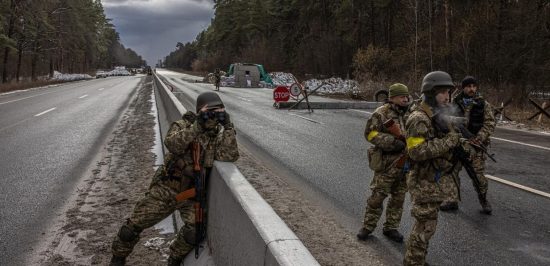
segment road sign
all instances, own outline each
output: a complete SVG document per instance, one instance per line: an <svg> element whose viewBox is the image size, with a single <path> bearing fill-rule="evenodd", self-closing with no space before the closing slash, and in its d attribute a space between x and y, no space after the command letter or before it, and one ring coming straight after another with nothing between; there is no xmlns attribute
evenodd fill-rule
<svg viewBox="0 0 550 266"><path fill-rule="evenodd" d="M273 97L275 102L286 102L288 101L290 97L290 93L289 89L285 86L279 86L273 90Z"/></svg>
<svg viewBox="0 0 550 266"><path fill-rule="evenodd" d="M290 86L290 94L295 97L300 95L302 90L300 85L296 83L295 83Z"/></svg>

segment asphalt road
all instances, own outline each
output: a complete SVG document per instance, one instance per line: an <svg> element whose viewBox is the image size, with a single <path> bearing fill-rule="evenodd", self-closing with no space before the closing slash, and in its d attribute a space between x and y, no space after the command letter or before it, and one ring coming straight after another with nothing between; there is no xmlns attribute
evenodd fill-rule
<svg viewBox="0 0 550 266"><path fill-rule="evenodd" d="M277 110L272 107L272 92L268 89L221 88L220 94L237 128L240 145L250 150L279 174L287 177L287 181L296 185L305 193L325 207L329 215L336 217L351 234L355 234L361 226L366 199L370 192L368 188L373 173L368 169L366 152L369 146L363 136L364 128L372 110L316 110L312 114L302 111ZM476 195L468 178L462 172L462 202L457 213L441 213L437 231L432 239L427 259L429 263L437 265L550 265L550 199L493 181L489 185L489 199L493 205L494 213L491 217L480 214ZM488 162L486 173L539 190L550 193L550 135L537 134L498 128L494 136L505 140L493 139L491 150L496 156L498 163ZM199 93L213 89L213 85L189 82L197 78L179 73L157 70L175 89L175 93L187 109L194 109L194 100ZM388 264L402 264L404 245L394 244L383 237L381 233L382 220L372 238L364 244L372 246ZM413 222L410 213L410 202L407 198L401 228L405 236L409 235ZM504 140L522 142L513 143Z"/></svg>
<svg viewBox="0 0 550 266"><path fill-rule="evenodd" d="M130 99L142 77L113 77L111 78L69 83L54 87L0 95L0 179L2 183L0 187L0 265L23 265L24 259L42 236L48 225L66 202L78 181L87 174L87 170L101 146L105 141L128 104Z"/></svg>

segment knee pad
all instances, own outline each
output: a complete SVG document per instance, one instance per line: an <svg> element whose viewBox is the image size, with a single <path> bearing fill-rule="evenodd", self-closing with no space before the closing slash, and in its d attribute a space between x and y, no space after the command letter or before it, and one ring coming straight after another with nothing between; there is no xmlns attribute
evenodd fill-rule
<svg viewBox="0 0 550 266"><path fill-rule="evenodd" d="M132 242L137 239L139 238L139 234L141 233L141 230L139 230L134 226L127 224L123 224L118 233L118 236L122 241L127 242Z"/></svg>
<svg viewBox="0 0 550 266"><path fill-rule="evenodd" d="M187 244L191 245L195 245L196 241L195 232L195 230L191 230L189 231L184 233L184 239Z"/></svg>

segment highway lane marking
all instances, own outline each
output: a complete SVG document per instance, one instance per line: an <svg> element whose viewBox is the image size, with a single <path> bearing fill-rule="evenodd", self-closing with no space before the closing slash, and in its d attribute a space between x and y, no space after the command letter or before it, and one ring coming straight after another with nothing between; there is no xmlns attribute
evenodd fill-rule
<svg viewBox="0 0 550 266"><path fill-rule="evenodd" d="M370 112L361 110L353 109L349 109L347 110L354 111L364 113L372 115L374 113Z"/></svg>
<svg viewBox="0 0 550 266"><path fill-rule="evenodd" d="M237 96L237 98L238 98L245 101L250 102L251 102L251 100L246 98Z"/></svg>
<svg viewBox="0 0 550 266"><path fill-rule="evenodd" d="M493 139L508 142L516 144L523 145L536 148L542 149L550 151L550 148L548 147L541 146L532 144L525 143L517 141L510 140L501 138L493 137L490 138Z"/></svg>
<svg viewBox="0 0 550 266"><path fill-rule="evenodd" d="M80 96L79 99L82 99L88 96L87 94Z"/></svg>
<svg viewBox="0 0 550 266"><path fill-rule="evenodd" d="M550 193L548 193L538 190L525 186L519 184L503 179L490 175L486 175L488 174L484 175L488 178L498 182L512 186L529 192L548 198L550 198Z"/></svg>
<svg viewBox="0 0 550 266"><path fill-rule="evenodd" d="M51 91L53 92L49 92L35 95L22 98L18 99L5 102L0 103L0 105L1 105L5 104L19 101L35 97L43 95L52 93L57 92L59 91Z"/></svg>
<svg viewBox="0 0 550 266"><path fill-rule="evenodd" d="M312 122L320 124L324 124L323 123L309 118L302 116L294 114L289 114L289 115L298 117L306 120Z"/></svg>
<svg viewBox="0 0 550 266"><path fill-rule="evenodd" d="M55 107L53 108L52 108L42 112L35 115L33 116L37 117L52 111L56 109L56 107Z"/></svg>

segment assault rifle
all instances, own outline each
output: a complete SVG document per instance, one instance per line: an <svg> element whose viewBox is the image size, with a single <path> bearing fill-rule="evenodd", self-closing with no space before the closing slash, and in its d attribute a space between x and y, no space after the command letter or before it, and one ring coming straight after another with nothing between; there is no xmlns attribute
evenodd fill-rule
<svg viewBox="0 0 550 266"><path fill-rule="evenodd" d="M444 133L455 132L457 131L461 133L462 137L466 139L471 139L474 135L466 129L464 125L466 120L460 117L457 117L440 114L436 114L434 117L434 124L440 131ZM461 163L474 185L475 190L479 195L480 189L480 181L470 159L470 154L466 151L462 145L460 145L452 149L453 157ZM457 180L454 180L458 188L459 184Z"/></svg>
<svg viewBox="0 0 550 266"><path fill-rule="evenodd" d="M200 165L200 161L201 147L199 142L197 141L192 143L193 160L194 164L193 168L195 189L196 194L195 199L196 201L194 205L195 213L195 258L199 257L200 244L206 235L206 223L205 219L206 215L206 202L207 198L206 191L206 176L205 169Z"/></svg>
<svg viewBox="0 0 550 266"><path fill-rule="evenodd" d="M204 168L200 164L200 159L201 147L199 142L196 141L191 144L192 146L193 166L194 188L190 188L176 195L176 201L179 202L194 198L195 200L194 206L195 214L195 258L199 258L200 244L206 235L206 223L205 219L206 215L206 202L207 198L206 191L206 173Z"/></svg>
<svg viewBox="0 0 550 266"><path fill-rule="evenodd" d="M406 140L404 135L402 134L398 124L397 125L393 119L390 119L383 123L384 127L388 130L388 132L396 138L406 143ZM406 149L405 149L402 154L394 163L397 168L403 168L408 158L408 157L406 153Z"/></svg>

